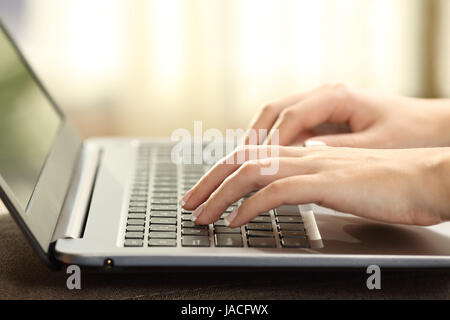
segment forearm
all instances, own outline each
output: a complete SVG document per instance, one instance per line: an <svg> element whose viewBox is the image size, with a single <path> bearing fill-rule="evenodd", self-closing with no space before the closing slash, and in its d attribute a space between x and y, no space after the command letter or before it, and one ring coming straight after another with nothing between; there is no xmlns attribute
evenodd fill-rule
<svg viewBox="0 0 450 320"><path fill-rule="evenodd" d="M424 104L424 112L428 112L430 116L427 120L430 122L428 124L436 142L436 146L445 146L450 147L450 99L436 99L432 100L428 99L429 100L421 100ZM427 123L423 124L427 126Z"/></svg>
<svg viewBox="0 0 450 320"><path fill-rule="evenodd" d="M435 154L430 160L428 169L430 180L429 189L435 196L433 200L437 202L433 205L439 211L435 212L439 215L441 221L450 221L450 148L440 148L438 153Z"/></svg>

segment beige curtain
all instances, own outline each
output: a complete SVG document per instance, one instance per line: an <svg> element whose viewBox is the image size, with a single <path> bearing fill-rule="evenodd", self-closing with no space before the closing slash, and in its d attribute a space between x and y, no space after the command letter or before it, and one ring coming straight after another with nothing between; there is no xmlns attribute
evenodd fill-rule
<svg viewBox="0 0 450 320"><path fill-rule="evenodd" d="M347 81L357 85L402 94L418 96L450 96L450 1L444 0L151 0L30 0L27 9L27 32L23 45L59 102L73 117L85 135L98 134L149 135L164 136L181 127L192 129L194 120L203 120L204 127L226 128L245 127L250 118L262 103L294 91L305 90L325 82Z"/></svg>
<svg viewBox="0 0 450 320"><path fill-rule="evenodd" d="M434 37L434 54L430 55L430 60L436 62L431 64L432 70L434 70L434 76L432 80L435 87L433 89L437 97L440 96L450 97L450 1L446 0L433 1L434 5L433 9L431 23L436 27L431 31L435 32L431 35Z"/></svg>

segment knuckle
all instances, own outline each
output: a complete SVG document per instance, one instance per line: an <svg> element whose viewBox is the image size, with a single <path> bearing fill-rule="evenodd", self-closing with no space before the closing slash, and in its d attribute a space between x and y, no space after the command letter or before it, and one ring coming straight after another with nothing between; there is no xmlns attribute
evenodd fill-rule
<svg viewBox="0 0 450 320"><path fill-rule="evenodd" d="M349 84L345 82L337 82L333 84L334 89L337 90L345 90L349 89Z"/></svg>
<svg viewBox="0 0 450 320"><path fill-rule="evenodd" d="M325 84L321 85L319 89L323 89L322 90L326 89L330 89L333 85L332 83L323 83Z"/></svg>
<svg viewBox="0 0 450 320"><path fill-rule="evenodd" d="M269 193L274 195L274 196L278 197L283 194L286 190L285 188L286 186L284 181L277 180L269 185L268 188Z"/></svg>
<svg viewBox="0 0 450 320"><path fill-rule="evenodd" d="M278 180L270 184L267 188L267 193L270 200L273 205L273 207L278 207L286 203L285 199L286 191L285 187L286 187L285 183Z"/></svg>
<svg viewBox="0 0 450 320"><path fill-rule="evenodd" d="M274 107L273 103L269 102L270 103L266 103L262 105L261 109L261 113L270 113L274 112L275 106Z"/></svg>
<svg viewBox="0 0 450 320"><path fill-rule="evenodd" d="M255 160L249 160L241 167L240 172L242 174L246 176L248 176L256 174L259 169L260 165L259 166L259 161Z"/></svg>
<svg viewBox="0 0 450 320"><path fill-rule="evenodd" d="M351 97L351 88L349 84L347 83L337 83L333 85L332 85L331 89L333 97L341 101L348 101Z"/></svg>
<svg viewBox="0 0 450 320"><path fill-rule="evenodd" d="M287 108L283 110L280 114L280 118L284 119L288 119L294 117L296 113L296 109L292 107L291 108Z"/></svg>

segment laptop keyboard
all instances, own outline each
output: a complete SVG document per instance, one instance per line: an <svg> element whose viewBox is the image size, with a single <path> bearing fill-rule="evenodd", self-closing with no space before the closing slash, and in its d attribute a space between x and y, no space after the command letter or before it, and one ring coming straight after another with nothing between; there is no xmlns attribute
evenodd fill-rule
<svg viewBox="0 0 450 320"><path fill-rule="evenodd" d="M178 204L181 198L202 176L209 167L205 165L189 164L175 165L171 160L171 146L142 145L138 148L136 164L130 195L124 240L124 247L223 247L288 248L309 248L309 243L300 212L297 206L283 206L262 214L255 218L247 225L237 228L227 228L223 219L247 197L251 196L252 193L227 208L218 221L208 226L199 226L191 221L191 212L182 209Z"/></svg>

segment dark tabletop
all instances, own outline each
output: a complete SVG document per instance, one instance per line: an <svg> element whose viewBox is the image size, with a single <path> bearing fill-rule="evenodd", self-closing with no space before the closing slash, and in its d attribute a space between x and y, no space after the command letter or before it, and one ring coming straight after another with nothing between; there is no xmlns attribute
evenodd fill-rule
<svg viewBox="0 0 450 320"><path fill-rule="evenodd" d="M381 290L373 291L367 290L365 270L278 271L268 272L196 272L182 273L168 272L100 273L82 269L82 290L67 290L66 285L67 276L65 270L51 271L41 262L9 215L0 215L0 299L226 299L348 299L366 299L379 298L383 299L414 298L427 299L450 298L450 272L445 270L423 271L382 271Z"/></svg>

